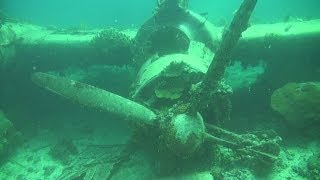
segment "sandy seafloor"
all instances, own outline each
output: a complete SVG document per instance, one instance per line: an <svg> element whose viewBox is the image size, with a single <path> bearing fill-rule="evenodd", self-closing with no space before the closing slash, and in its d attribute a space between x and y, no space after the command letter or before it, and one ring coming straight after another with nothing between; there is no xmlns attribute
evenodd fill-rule
<svg viewBox="0 0 320 180"><path fill-rule="evenodd" d="M124 124L119 127L123 126L123 131L119 131L119 128L107 127L105 122L99 120L94 122L93 131L83 131L83 124L76 124L72 123L72 117L64 117L61 121L70 122L64 124L64 127L59 130L52 130L46 129L40 130L36 136L28 140L13 153L5 164L4 163L0 170L0 179L31 179L35 180L46 179L57 179L62 174L63 170L66 166L61 162L53 159L49 154L50 149L57 141L57 137L61 136L71 138L78 149L80 153L88 146L98 145L119 144L124 143L127 141L130 134ZM297 170L306 166L307 161L310 156L319 151L320 145L317 141L313 141L300 137L300 138L288 140L284 140L282 146L279 160L274 167L271 173L266 177L260 177L257 179L305 179L297 174ZM124 168L122 173L120 169L118 174L114 179L120 178L133 179L140 179L146 176L146 174L152 174L150 167L143 157L138 156L136 164L130 164L132 170L128 170L128 168ZM207 171L196 175L188 175L180 177L171 177L168 179L212 179L212 176ZM50 120L55 120L51 116ZM256 179L258 177L252 177L252 179ZM77 158L77 155L72 158ZM77 119L75 122L79 122Z"/></svg>

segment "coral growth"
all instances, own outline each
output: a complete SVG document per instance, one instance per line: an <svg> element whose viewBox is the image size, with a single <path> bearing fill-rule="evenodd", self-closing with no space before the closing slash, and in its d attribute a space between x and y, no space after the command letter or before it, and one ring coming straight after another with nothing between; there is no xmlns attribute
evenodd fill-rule
<svg viewBox="0 0 320 180"><path fill-rule="evenodd" d="M166 122L164 126L162 126L163 134L165 134L164 139L166 146L175 154L179 156L184 158L188 158L194 154L199 149L202 144L204 140L204 133L205 129L204 125L203 120L199 112L196 116L191 116L186 114L182 114L174 115L171 119L169 123Z"/></svg>
<svg viewBox="0 0 320 180"><path fill-rule="evenodd" d="M314 179L319 180L320 178L320 153L316 153L318 154L315 154L308 159L307 164L307 169L308 171L306 176L310 179Z"/></svg>
<svg viewBox="0 0 320 180"><path fill-rule="evenodd" d="M16 35L14 31L8 26L4 26L0 27L0 68L6 67L12 60L15 55L15 48L14 43L16 40Z"/></svg>
<svg viewBox="0 0 320 180"><path fill-rule="evenodd" d="M286 120L289 124L297 128L304 128L319 127L320 123L320 82L308 82L304 83L289 83L282 87L278 89L272 94L271 101L271 105L273 109L281 114Z"/></svg>
<svg viewBox="0 0 320 180"><path fill-rule="evenodd" d="M262 176L266 175L271 172L280 159L279 160L280 148L279 144L282 139L273 131L266 131L264 132L256 132L244 134L238 136L242 142L239 144L251 144L249 148L239 148L232 151L228 148L221 146L217 147L216 154L216 167L214 165L212 174L219 179L219 178L226 179L227 172L231 172L235 170L240 172L236 175L240 177L234 179L242 179L240 171L245 170L249 170L252 174ZM234 173L229 174L230 175Z"/></svg>
<svg viewBox="0 0 320 180"><path fill-rule="evenodd" d="M91 42L92 47L96 50L98 55L108 64L121 65L128 64L132 61L134 48L134 44L133 42L129 37L118 30L113 28L110 28L105 30L101 32L96 36L95 36Z"/></svg>
<svg viewBox="0 0 320 180"><path fill-rule="evenodd" d="M0 109L0 162L1 162L3 157L6 157L9 153L13 151L15 147L21 143L22 138L21 133L16 131L11 121L7 119L3 112Z"/></svg>
<svg viewBox="0 0 320 180"><path fill-rule="evenodd" d="M235 61L235 63L227 68L224 76L227 83L228 84L235 90L241 88L248 88L257 81L259 77L263 74L265 70L265 66L263 62L261 62L256 66L252 66L244 67L241 63L240 61Z"/></svg>
<svg viewBox="0 0 320 180"><path fill-rule="evenodd" d="M310 158L304 157L303 162L301 162L292 168L294 172L305 179L319 180L320 178L320 153L314 153L314 154L309 157Z"/></svg>

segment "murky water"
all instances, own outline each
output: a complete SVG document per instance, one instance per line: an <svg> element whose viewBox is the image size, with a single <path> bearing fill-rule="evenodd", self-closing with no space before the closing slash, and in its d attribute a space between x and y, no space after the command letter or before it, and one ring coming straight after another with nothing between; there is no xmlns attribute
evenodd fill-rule
<svg viewBox="0 0 320 180"><path fill-rule="evenodd" d="M243 2L238 0L228 2L195 0L123 1L42 1L32 0L25 2L4 0L0 4L0 179L297 179L317 179L320 175L319 133L320 121L320 14L318 1L258 1L254 8L255 0L245 0L247 8L238 10ZM250 3L254 9L250 15ZM247 24L246 17L251 18Z"/></svg>

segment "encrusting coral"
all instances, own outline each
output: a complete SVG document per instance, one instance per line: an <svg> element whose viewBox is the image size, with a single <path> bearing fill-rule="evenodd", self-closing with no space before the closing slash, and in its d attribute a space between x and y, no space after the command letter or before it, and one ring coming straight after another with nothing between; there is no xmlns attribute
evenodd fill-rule
<svg viewBox="0 0 320 180"><path fill-rule="evenodd" d="M273 109L281 114L286 120L289 124L297 128L315 127L319 127L320 123L320 82L306 82L304 83L289 83L282 87L274 91L271 98L271 105Z"/></svg>
<svg viewBox="0 0 320 180"><path fill-rule="evenodd" d="M3 68L7 66L12 60L15 55L15 47L14 43L16 40L16 35L12 28L8 26L3 25L1 26L0 24L0 68ZM0 23L1 25L1 21Z"/></svg>
<svg viewBox="0 0 320 180"><path fill-rule="evenodd" d="M1 159L7 157L9 153L13 151L13 150L17 145L21 143L21 139L22 139L21 133L16 131L11 121L8 119L7 118L4 113L0 110L0 162L3 160Z"/></svg>
<svg viewBox="0 0 320 180"><path fill-rule="evenodd" d="M134 44L133 40L129 38L129 37L118 30L113 28L111 28L103 31L93 38L91 42L91 46L96 50L98 55L102 59L106 59L107 62L108 60L108 64L121 65L128 64L132 61L134 48Z"/></svg>

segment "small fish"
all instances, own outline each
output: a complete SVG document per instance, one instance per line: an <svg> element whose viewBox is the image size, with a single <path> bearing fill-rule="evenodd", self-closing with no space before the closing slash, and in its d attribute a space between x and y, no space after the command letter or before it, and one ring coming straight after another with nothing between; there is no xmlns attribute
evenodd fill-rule
<svg viewBox="0 0 320 180"><path fill-rule="evenodd" d="M203 12L198 15L204 16L208 16L209 13L207 12Z"/></svg>

